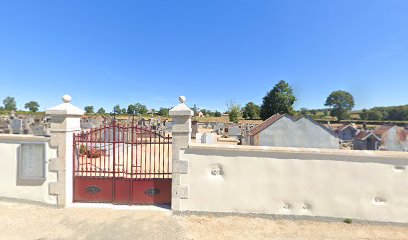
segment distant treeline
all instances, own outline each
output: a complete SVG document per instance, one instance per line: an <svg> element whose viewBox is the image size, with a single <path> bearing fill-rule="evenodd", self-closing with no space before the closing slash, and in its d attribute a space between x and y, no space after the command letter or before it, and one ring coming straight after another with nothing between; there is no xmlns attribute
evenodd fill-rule
<svg viewBox="0 0 408 240"><path fill-rule="evenodd" d="M348 114L348 120L358 121L356 120L364 121L364 120L385 122L404 121L408 121L408 105L403 105L401 106L375 107L368 109L359 110L355 111L350 111ZM303 115L309 115L318 120L325 121L329 120L330 113L330 109L309 109L301 108L298 112L298 114Z"/></svg>
<svg viewBox="0 0 408 240"><path fill-rule="evenodd" d="M400 106L379 107L375 107L368 109L363 109L360 114L360 119L371 120L375 120L396 121L408 121L408 105L404 105Z"/></svg>
<svg viewBox="0 0 408 240"><path fill-rule="evenodd" d="M352 122L356 124L362 124L377 125L381 125L386 124L395 125L399 126L404 127L408 125L408 121L395 121L377 120L362 120L350 119L348 120L343 120L339 121L335 120L329 121L331 124L340 123L347 123L345 124ZM328 123L328 120L326 119L314 119L318 122L324 124Z"/></svg>

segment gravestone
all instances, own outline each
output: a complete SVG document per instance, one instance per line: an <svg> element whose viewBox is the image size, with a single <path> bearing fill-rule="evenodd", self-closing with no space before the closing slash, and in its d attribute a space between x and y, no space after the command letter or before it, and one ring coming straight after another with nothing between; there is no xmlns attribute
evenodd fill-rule
<svg viewBox="0 0 408 240"><path fill-rule="evenodd" d="M92 127L92 123L88 121L83 121L85 122L81 122L80 125L81 129L84 130L91 129Z"/></svg>
<svg viewBox="0 0 408 240"><path fill-rule="evenodd" d="M99 127L103 125L104 121L103 117L99 116L98 116L94 119L94 123L95 127Z"/></svg>
<svg viewBox="0 0 408 240"><path fill-rule="evenodd" d="M207 144L216 144L217 142L217 135L213 133L197 133L196 136L196 143Z"/></svg>
<svg viewBox="0 0 408 240"><path fill-rule="evenodd" d="M166 119L165 126L165 130L167 131L171 131L172 127L172 122L171 122L167 120Z"/></svg>
<svg viewBox="0 0 408 240"><path fill-rule="evenodd" d="M8 120L4 122L3 127L3 133L8 134L12 133L11 132L11 129L9 121Z"/></svg>
<svg viewBox="0 0 408 240"><path fill-rule="evenodd" d="M146 126L146 120L143 118L141 118L138 123L138 125L145 126Z"/></svg>
<svg viewBox="0 0 408 240"><path fill-rule="evenodd" d="M23 134L29 134L30 127L31 123L29 119L28 118L24 118L26 119L23 119Z"/></svg>
<svg viewBox="0 0 408 240"><path fill-rule="evenodd" d="M9 118L10 120L15 119L15 112L13 111L11 111Z"/></svg>
<svg viewBox="0 0 408 240"><path fill-rule="evenodd" d="M11 122L10 127L11 125L11 132L14 134L22 134L23 132L23 123L22 119L12 119Z"/></svg>
<svg viewBox="0 0 408 240"><path fill-rule="evenodd" d="M44 136L48 135L46 129L44 125L40 124L35 124L31 126L30 131L32 135L40 136Z"/></svg>
<svg viewBox="0 0 408 240"><path fill-rule="evenodd" d="M198 121L192 121L191 124L192 122L191 129L192 127L192 131L191 135L192 137L196 137L196 135L198 131Z"/></svg>
<svg viewBox="0 0 408 240"><path fill-rule="evenodd" d="M0 133L4 133L5 125L5 121L2 119L0 119Z"/></svg>
<svg viewBox="0 0 408 240"><path fill-rule="evenodd" d="M228 132L229 136L234 137L242 136L241 135L241 129L237 126L231 126L233 127L229 127Z"/></svg>
<svg viewBox="0 0 408 240"><path fill-rule="evenodd" d="M225 130L225 124L223 123L216 123L216 124L213 129L215 133L216 132L219 136L220 135L224 134Z"/></svg>

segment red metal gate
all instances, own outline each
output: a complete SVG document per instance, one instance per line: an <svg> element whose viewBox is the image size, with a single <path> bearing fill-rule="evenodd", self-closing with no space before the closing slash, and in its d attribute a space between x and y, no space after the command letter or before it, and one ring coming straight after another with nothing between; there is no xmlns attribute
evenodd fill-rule
<svg viewBox="0 0 408 240"><path fill-rule="evenodd" d="M141 125L131 124L121 124L114 121L108 125L74 134L73 145L73 183L74 189L73 202L90 202L124 204L170 204L171 200L171 137L160 132Z"/></svg>

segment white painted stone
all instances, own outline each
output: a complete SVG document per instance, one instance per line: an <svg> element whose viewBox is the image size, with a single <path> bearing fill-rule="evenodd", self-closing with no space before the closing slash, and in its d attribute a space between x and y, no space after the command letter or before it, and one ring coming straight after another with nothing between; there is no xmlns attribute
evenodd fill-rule
<svg viewBox="0 0 408 240"><path fill-rule="evenodd" d="M180 104L181 103L185 103L186 101L186 97L184 96L180 96L179 99Z"/></svg>
<svg viewBox="0 0 408 240"><path fill-rule="evenodd" d="M72 203L73 195L73 181L72 177L73 171L72 161L73 157L73 134L80 131L80 119L84 112L83 110L71 104L72 98L68 95L63 95L63 103L46 110L46 114L50 116L51 120L51 129L50 127L51 137L50 144L54 147L58 147L58 157L52 166L59 169L57 170L58 178L58 183L50 185L50 191L52 191L58 195L58 204L61 206L68 206Z"/></svg>
<svg viewBox="0 0 408 240"><path fill-rule="evenodd" d="M174 196L181 199L188 199L189 197L189 186L187 185L178 185L174 186L174 188L175 193Z"/></svg>
<svg viewBox="0 0 408 240"><path fill-rule="evenodd" d="M184 185L180 185L181 180L185 173L188 173L189 165L188 161L182 160L180 158L180 154L183 149L187 148L191 141L191 116L193 116L193 111L184 104L186 100L184 96L179 96L180 104L170 110L170 115L172 118L172 162L173 170L172 175L173 179L172 184L172 203L171 208L174 212L180 210L180 199L184 199L188 198L189 190L188 186Z"/></svg>
<svg viewBox="0 0 408 240"><path fill-rule="evenodd" d="M189 162L184 160L174 160L172 163L172 168L173 168L172 172L175 173L180 173L184 174L188 172L189 164Z"/></svg>
<svg viewBox="0 0 408 240"><path fill-rule="evenodd" d="M69 95L64 95L62 98L63 102L66 103L70 103L72 101L72 97Z"/></svg>
<svg viewBox="0 0 408 240"><path fill-rule="evenodd" d="M63 115L76 116L80 116L84 115L84 111L81 109L75 106L70 103L72 99L69 95L64 95L63 98L63 103L53 107L52 107L45 111L47 115Z"/></svg>
<svg viewBox="0 0 408 240"><path fill-rule="evenodd" d="M360 151L329 149L315 149L214 145L190 144L189 148L183 151L181 157L189 162L189 170L187 174L182 174L180 186L187 185L191 188L187 199L180 199L180 211L187 211L228 212L272 214L283 214L331 217L378 221L401 222L408 223L408 176L405 171L400 172L394 171L394 166L408 166L408 154L401 152ZM218 175L217 164L221 165L225 175ZM210 172L213 168L215 175Z"/></svg>
<svg viewBox="0 0 408 240"><path fill-rule="evenodd" d="M14 198L51 204L56 204L57 202L56 197L48 194L48 184L57 181L57 174L48 171L49 166L48 159L55 158L57 153L55 149L50 149L47 142L49 138L29 135L20 135L0 134L0 174L1 178L0 197ZM18 168L19 148L21 143L40 143L38 142L45 144L46 153L45 156L46 160L45 171L45 180L38 181L34 180L24 181L24 183L19 183L17 174L18 172Z"/></svg>

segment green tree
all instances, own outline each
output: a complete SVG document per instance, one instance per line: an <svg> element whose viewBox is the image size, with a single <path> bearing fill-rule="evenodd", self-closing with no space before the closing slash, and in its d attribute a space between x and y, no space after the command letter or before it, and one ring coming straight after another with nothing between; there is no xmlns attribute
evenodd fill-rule
<svg viewBox="0 0 408 240"><path fill-rule="evenodd" d="M300 108L300 110L299 110L301 115L305 115L304 116L309 114L309 110L306 108Z"/></svg>
<svg viewBox="0 0 408 240"><path fill-rule="evenodd" d="M360 119L364 120L368 120L368 110L366 109L362 109L362 112L360 114Z"/></svg>
<svg viewBox="0 0 408 240"><path fill-rule="evenodd" d="M374 109L367 111L367 119L370 120L382 120L383 116L381 111Z"/></svg>
<svg viewBox="0 0 408 240"><path fill-rule="evenodd" d="M148 110L146 106L140 103L137 103L133 105L135 108L135 114L138 114L143 115L147 114Z"/></svg>
<svg viewBox="0 0 408 240"><path fill-rule="evenodd" d="M90 105L91 106L85 106L84 109L86 114L94 114L94 106Z"/></svg>
<svg viewBox="0 0 408 240"><path fill-rule="evenodd" d="M260 115L260 106L257 105L252 102L248 102L242 110L243 116L246 119L258 119Z"/></svg>
<svg viewBox="0 0 408 240"><path fill-rule="evenodd" d="M39 106L38 102L34 101L31 101L29 102L24 105L25 109L27 109L32 112L37 112L40 106Z"/></svg>
<svg viewBox="0 0 408 240"><path fill-rule="evenodd" d="M214 113L214 117L221 117L221 112L220 112L216 110Z"/></svg>
<svg viewBox="0 0 408 240"><path fill-rule="evenodd" d="M198 113L199 111L199 109L196 105L195 103L194 106L191 108L193 111L195 117Z"/></svg>
<svg viewBox="0 0 408 240"><path fill-rule="evenodd" d="M169 110L170 109L161 107L158 112L157 114L160 116L169 116Z"/></svg>
<svg viewBox="0 0 408 240"><path fill-rule="evenodd" d="M130 104L129 106L128 104L127 113L127 114L132 115L132 114L136 114L136 110L137 110L135 105Z"/></svg>
<svg viewBox="0 0 408 240"><path fill-rule="evenodd" d="M325 105L331 107L331 116L335 116L338 120L342 120L347 118L348 114L348 110L349 112L355 105L353 96L348 92L340 90L336 91L334 91L328 96L326 100Z"/></svg>
<svg viewBox="0 0 408 240"><path fill-rule="evenodd" d="M99 108L97 112L97 114L101 114L101 115L106 113L106 112L104 108Z"/></svg>
<svg viewBox="0 0 408 240"><path fill-rule="evenodd" d="M386 114L386 116L385 114L387 120L397 120L399 121L408 120L408 105L404 105L406 106L397 106L389 107L385 108Z"/></svg>
<svg viewBox="0 0 408 240"><path fill-rule="evenodd" d="M226 105L227 105L227 110L230 122L238 122L242 115L241 110L241 106L232 101L228 101Z"/></svg>
<svg viewBox="0 0 408 240"><path fill-rule="evenodd" d="M9 97L7 97L3 100L4 108L5 110L10 111L15 111L17 109L16 104L15 98L13 97L7 96Z"/></svg>
<svg viewBox="0 0 408 240"><path fill-rule="evenodd" d="M216 113L210 110L204 109L206 117L207 116L214 117L215 114ZM204 112L203 113L204 115Z"/></svg>
<svg viewBox="0 0 408 240"><path fill-rule="evenodd" d="M121 108L119 104L118 104L114 106L113 111L114 114L121 114Z"/></svg>
<svg viewBox="0 0 408 240"><path fill-rule="evenodd" d="M265 120L275 114L280 114L293 113L293 105L296 100L296 98L293 93L292 88L286 81L282 80L277 83L272 90L267 93L263 100L261 107L260 113L260 117Z"/></svg>

